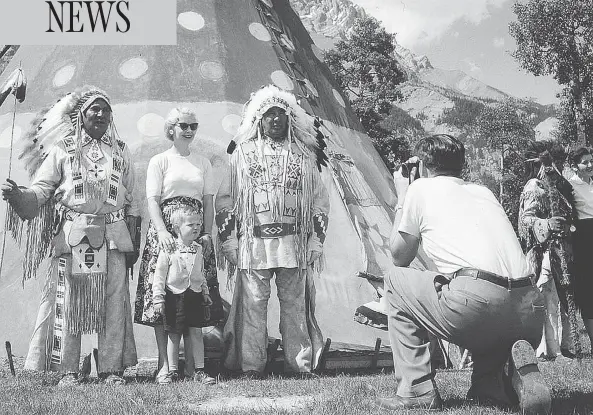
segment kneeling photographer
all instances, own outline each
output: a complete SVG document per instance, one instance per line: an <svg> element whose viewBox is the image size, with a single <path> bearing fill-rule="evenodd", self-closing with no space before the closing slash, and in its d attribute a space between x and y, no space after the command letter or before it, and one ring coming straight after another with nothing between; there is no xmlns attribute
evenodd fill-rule
<svg viewBox="0 0 593 415"><path fill-rule="evenodd" d="M538 370L533 347L540 341L544 312L542 295L532 284L527 263L513 229L502 207L490 190L482 186L464 181L460 176L465 163L465 149L460 141L450 135L440 134L420 139L415 148L415 155L394 174L398 203L390 244L396 268L385 277L385 293L388 305L388 325L395 367L399 382L395 397L377 399L379 407L390 409L442 409L442 402L435 383L431 363L428 333L470 350L473 356L474 366L468 398L507 406L519 404L523 413L548 414L551 408L550 391ZM417 254L421 242L426 255L434 262L438 272L423 271L407 268ZM510 356L510 369L508 374L502 371Z"/></svg>

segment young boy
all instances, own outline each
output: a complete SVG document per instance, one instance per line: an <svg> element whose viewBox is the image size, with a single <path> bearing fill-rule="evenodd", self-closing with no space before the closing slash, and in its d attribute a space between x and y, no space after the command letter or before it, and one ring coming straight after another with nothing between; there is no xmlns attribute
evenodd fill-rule
<svg viewBox="0 0 593 415"><path fill-rule="evenodd" d="M201 326L205 320L205 314L209 311L208 307L212 304L203 270L202 248L197 242L202 226L202 213L191 206L183 206L171 214L170 220L176 239L175 249L171 254L162 249L158 256L153 284L153 301L155 305L155 311L163 316L164 328L168 336L167 351L169 367L169 374L163 377L157 377L157 382L161 384L169 384L177 377L180 337L184 334L185 350L187 355L193 354L195 365L194 380L206 384L213 384L217 382L204 371L204 346Z"/></svg>

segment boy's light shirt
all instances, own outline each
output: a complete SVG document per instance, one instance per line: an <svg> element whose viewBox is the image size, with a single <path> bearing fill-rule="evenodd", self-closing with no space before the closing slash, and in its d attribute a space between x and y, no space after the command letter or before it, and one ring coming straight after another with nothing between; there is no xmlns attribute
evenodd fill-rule
<svg viewBox="0 0 593 415"><path fill-rule="evenodd" d="M175 252L169 254L165 250L161 250L158 257L153 282L153 301L155 304L164 302L165 294L165 288L175 294L180 294L186 291L188 288L195 292L209 294L206 278L204 277L202 247L195 241L188 246L179 240L176 240Z"/></svg>

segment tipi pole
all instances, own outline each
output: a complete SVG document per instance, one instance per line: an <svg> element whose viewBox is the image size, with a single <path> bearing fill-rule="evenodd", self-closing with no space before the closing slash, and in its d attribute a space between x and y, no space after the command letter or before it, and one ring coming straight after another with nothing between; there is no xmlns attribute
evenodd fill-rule
<svg viewBox="0 0 593 415"><path fill-rule="evenodd" d="M6 341L5 344L7 355L9 366L11 373L14 376L16 376L15 368L14 367L13 357L11 347L11 343L8 341Z"/></svg>
<svg viewBox="0 0 593 415"><path fill-rule="evenodd" d="M8 176L9 180L11 177L12 161L13 151L14 135L15 121L17 109L17 96L15 88L22 82L24 81L24 76L21 65L19 63L19 73L13 87L14 101L12 122L11 129L10 150L9 157ZM9 213L8 208L5 212L4 230L2 240L2 244L0 262L0 280L2 277L2 273L4 260L6 240L6 236L8 228L9 217Z"/></svg>

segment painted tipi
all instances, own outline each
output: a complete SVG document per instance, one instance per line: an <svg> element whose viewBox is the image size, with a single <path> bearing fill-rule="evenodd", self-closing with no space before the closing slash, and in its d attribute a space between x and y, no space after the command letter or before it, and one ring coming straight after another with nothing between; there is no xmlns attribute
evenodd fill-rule
<svg viewBox="0 0 593 415"><path fill-rule="evenodd" d="M287 0L177 0L177 46L22 46L0 77L0 85L20 64L27 75L28 83L26 101L17 107L13 125L13 104L9 98L0 108L0 159L4 166L9 164L10 144L13 139L12 176L19 184L29 184L26 168L17 157L25 144L23 138L37 112L77 87L87 84L98 86L111 96L115 124L120 137L128 143L134 158L138 175L137 197L144 201L145 172L149 158L171 145L163 135L164 117L172 107L190 106L197 112L200 124L193 150L209 158L219 179L227 165L226 149L240 122L243 105L252 93L264 85L272 83L295 94L306 111L322 119L331 163L322 175L331 196L330 219L325 246L326 268L317 281L317 318L324 335L335 341L373 345L377 336L386 338L385 333L356 323L352 318L357 307L372 300L376 296L374 287L356 276L361 272L381 276L392 266L388 243L395 199L391 177L323 61L322 51L316 46ZM21 284L22 251L11 239L7 238L0 281L0 339L12 341L14 354L24 356L35 321L39 299L45 281L45 269L41 266L36 279ZM139 357L154 355L156 348L151 328L135 326ZM271 300L269 328L271 335L277 334L278 305ZM231 293L225 289L227 276L221 271L219 276L223 297L231 299ZM130 283L132 297L135 293L137 278ZM7 205L1 203L0 214L4 214ZM144 224L148 222L144 202Z"/></svg>

